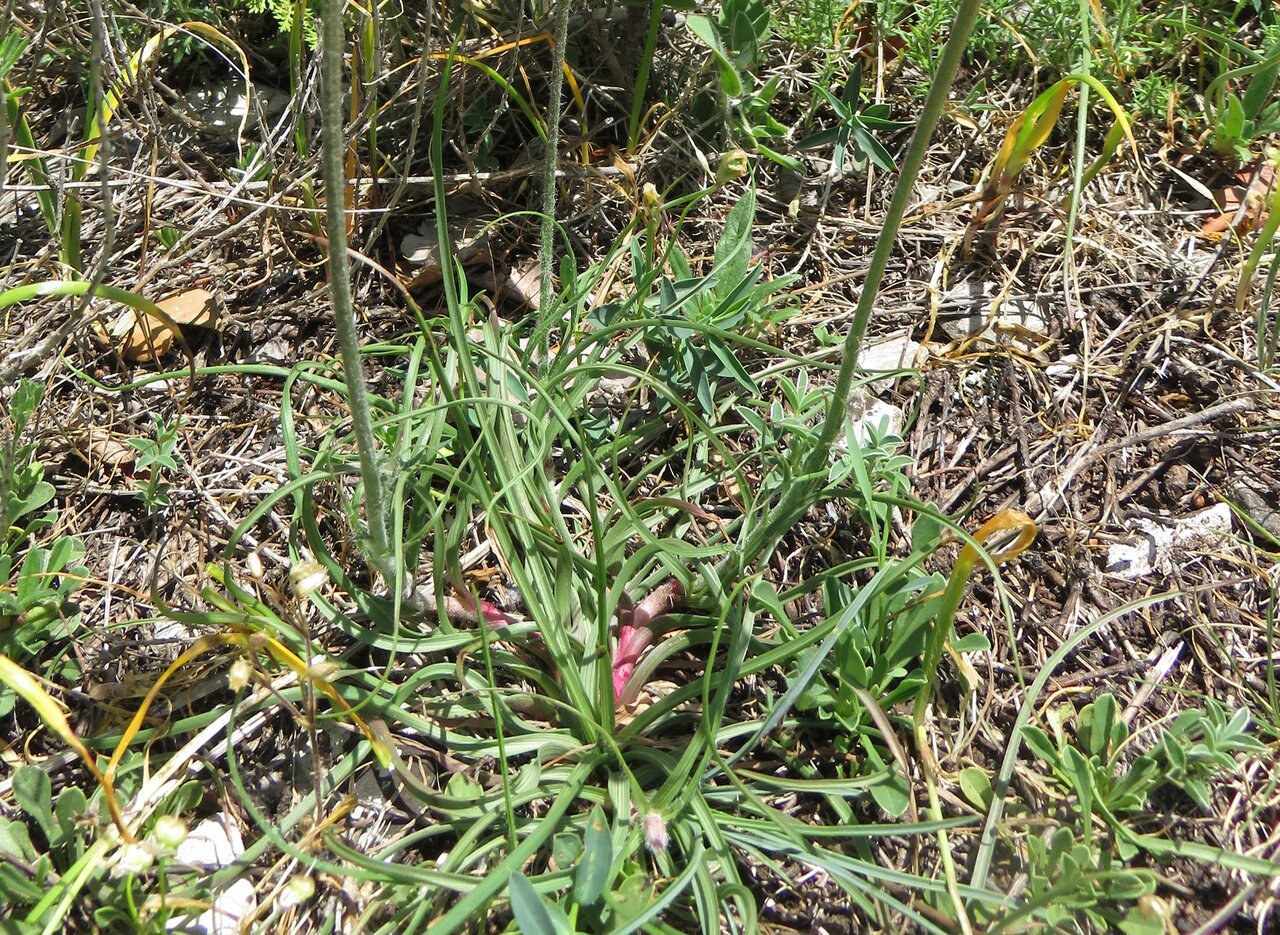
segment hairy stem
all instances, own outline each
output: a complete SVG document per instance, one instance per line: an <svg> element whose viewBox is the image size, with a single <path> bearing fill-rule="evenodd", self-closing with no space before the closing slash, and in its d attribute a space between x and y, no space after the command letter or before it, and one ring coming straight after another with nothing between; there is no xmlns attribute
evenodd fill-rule
<svg viewBox="0 0 1280 935"><path fill-rule="evenodd" d="M560 130L564 67L570 0L558 0L553 27L552 71L550 78L546 148L544 165L541 236L540 291L540 311L545 314L551 307L556 265L554 259L556 195L556 176Z"/></svg>
<svg viewBox="0 0 1280 935"><path fill-rule="evenodd" d="M364 378L351 291L344 208L345 178L343 163L345 145L342 100L342 82L344 31L342 0L324 0L322 11L323 28L322 39L321 96L323 160L330 287L336 328L364 490L365 511L371 563L386 576L391 565L390 531L378 461L371 406Z"/></svg>
<svg viewBox="0 0 1280 935"><path fill-rule="evenodd" d="M803 472L767 519L747 536L738 552L737 564L750 563L772 549L777 542L811 506L816 485L826 477L832 446L846 419L849 395L857 372L858 356L893 247L933 134L943 111L972 27L978 16L981 0L960 0L954 21L901 168L900 175L884 219L855 313L843 346L843 358L819 434L805 460ZM720 571L735 580L743 569L726 567Z"/></svg>

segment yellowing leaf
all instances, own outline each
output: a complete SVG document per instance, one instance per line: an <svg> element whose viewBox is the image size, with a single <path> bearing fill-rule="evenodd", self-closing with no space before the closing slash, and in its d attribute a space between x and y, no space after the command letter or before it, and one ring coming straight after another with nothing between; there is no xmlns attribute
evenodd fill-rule
<svg viewBox="0 0 1280 935"><path fill-rule="evenodd" d="M129 58L119 78L105 93L97 116L87 129L80 160L74 165L73 176L77 181L83 178L94 164L101 135L122 103L124 93L154 56L165 40L178 33L194 34L202 37L211 44L219 44L235 53L239 57L245 78L247 100L249 93L249 62L243 50L228 36L206 23L191 21L175 25L170 25L155 34L136 52ZM242 135L248 112L247 107L239 129Z"/></svg>
<svg viewBox="0 0 1280 935"><path fill-rule="evenodd" d="M47 726L65 742L78 747L80 743L67 721L60 705L48 694L35 676L4 655L0 655L0 682L4 682L33 707Z"/></svg>
<svg viewBox="0 0 1280 935"><path fill-rule="evenodd" d="M1026 513L1013 509L1006 509L987 520L972 536L979 545L995 534L1017 530L1018 534L1014 542L998 553L989 555L993 563L1000 564L1015 557L1025 550L1036 537L1038 529L1034 521ZM962 549L956 563L957 568L963 566L968 569L975 565L980 555L972 545L966 544Z"/></svg>
<svg viewBox="0 0 1280 935"><path fill-rule="evenodd" d="M224 645L246 646L248 642L243 635L236 633L231 634L215 634L203 636L174 660L165 670L151 687L123 734L108 764L105 775L109 780L113 780L120 761L143 724L148 711L165 683L178 671L193 659L206 652Z"/></svg>
<svg viewBox="0 0 1280 935"><path fill-rule="evenodd" d="M97 767L96 759L75 734L56 700L48 694L35 676L6 656L0 653L0 680L33 707L43 722L81 758L90 772L102 787L105 800L112 818L125 841L131 843L134 839L123 819L110 777L103 774Z"/></svg>
<svg viewBox="0 0 1280 935"><path fill-rule="evenodd" d="M1035 99L1025 112L1017 118L1009 128L990 175L1000 190L1007 190L1021 170L1032 152L1046 141L1057 121L1071 83L1065 78L1048 89Z"/></svg>
<svg viewBox="0 0 1280 935"><path fill-rule="evenodd" d="M1114 97L1095 76L1080 73L1067 76L1040 94L1010 126L988 174L985 185L979 197L981 204L970 224L970 237L975 228L995 218L1032 153L1047 140L1057 122L1070 87L1075 84L1084 84L1097 93L1115 117L1115 124L1109 133L1100 157L1082 173L1082 183L1089 182L1114 154L1122 139L1128 139L1136 157L1138 152L1129 119Z"/></svg>

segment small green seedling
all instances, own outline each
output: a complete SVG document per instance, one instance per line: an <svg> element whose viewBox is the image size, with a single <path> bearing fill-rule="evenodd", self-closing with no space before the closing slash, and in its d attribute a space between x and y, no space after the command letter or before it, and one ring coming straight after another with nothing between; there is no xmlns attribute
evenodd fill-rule
<svg viewBox="0 0 1280 935"><path fill-rule="evenodd" d="M797 150L807 150L834 143L831 171L833 175L846 171L846 163L856 170L863 168L869 160L884 171L892 171L897 168L891 156L875 135L875 131L890 131L908 127L908 123L889 119L890 107L884 102L861 107L862 64L859 60L855 65L838 99L823 87L816 87L817 92L828 103L839 119L837 126L824 130L805 138L795 145Z"/></svg>
<svg viewBox="0 0 1280 935"><path fill-rule="evenodd" d="M155 430L154 438L134 437L125 441L139 453L134 466L136 473L147 472L146 479L141 489L144 504L148 513L155 513L171 505L170 488L164 479L164 472L180 470L175 450L181 423L180 419L167 424L160 416L152 414Z"/></svg>
<svg viewBox="0 0 1280 935"><path fill-rule="evenodd" d="M56 525L59 512L51 506L56 490L44 477L44 466L36 457L36 444L20 440L31 424L44 391L41 385L25 380L20 382L10 401L9 431L0 445L0 652L20 661L37 655L52 639L65 618L78 612L68 601L88 573L79 563L86 551L78 538L62 535L40 545L40 534ZM0 716L13 709L14 693L0 688Z"/></svg>
<svg viewBox="0 0 1280 935"><path fill-rule="evenodd" d="M626 928L653 904L653 886L636 864L634 873L626 871L635 864L632 860L619 860L609 825L601 808L597 806L587 815L581 834L571 831L559 832L553 840L552 859L556 869L571 870L570 887L560 899L551 898L554 890L538 890L524 873L512 872L507 890L512 912L521 932L527 935L574 935L579 932L613 931ZM646 827L647 845L653 844Z"/></svg>
<svg viewBox="0 0 1280 935"><path fill-rule="evenodd" d="M1050 931L1099 931L1116 931L1128 935L1165 935L1164 918L1152 900L1156 885L1155 875L1145 870L1133 870L1113 866L1109 855L1078 841L1070 828L1061 827L1042 836L1032 835L1027 839L1025 872L1027 884L1018 907L993 922L986 931L998 933L1040 930L1035 926L1045 926Z"/></svg>
<svg viewBox="0 0 1280 935"><path fill-rule="evenodd" d="M17 658L34 656L52 640L65 615L79 612L67 603L72 593L77 590L87 574L87 569L79 564L85 553L84 545L75 537L61 536L49 547L31 546L15 569L14 555L0 553L0 651ZM9 707L0 694L0 713L6 713Z"/></svg>
<svg viewBox="0 0 1280 935"><path fill-rule="evenodd" d="M11 907L34 905L44 898L49 884L79 860L85 851L87 826L83 821L89 810L85 792L74 786L65 787L54 799L49 775L37 766L24 765L17 768L12 777L13 800L26 818L0 819L0 901ZM38 832L37 839L32 840L32 829Z"/></svg>
<svg viewBox="0 0 1280 935"><path fill-rule="evenodd" d="M177 228L170 226L163 226L156 232L158 240L165 251L171 251L176 245L181 238L181 233Z"/></svg>
<svg viewBox="0 0 1280 935"><path fill-rule="evenodd" d="M784 135L788 129L768 113L781 84L776 76L758 86L754 71L759 60L759 48L771 33L768 7L760 0L727 0L722 6L722 13L717 21L700 14L687 16L686 24L691 33L710 50L719 73L718 105L723 121L734 137L782 167L794 172L803 171L799 161L775 150L767 143Z"/></svg>
<svg viewBox="0 0 1280 935"><path fill-rule="evenodd" d="M1223 158L1246 162L1253 158L1252 145L1280 131L1280 103L1273 94L1280 72L1280 43L1276 43L1257 62L1220 74L1206 90L1205 99L1213 129L1209 141L1211 149ZM1241 96L1228 90L1228 84L1234 79L1247 77L1249 81Z"/></svg>
<svg viewBox="0 0 1280 935"><path fill-rule="evenodd" d="M86 870L95 880L88 889L95 922L102 931L124 931L161 935L167 930L172 907L166 904L168 860L186 835L186 823L172 812L192 810L204 793L198 781L187 782L167 799L169 812L152 821L142 841L123 845L114 860L103 860L96 814L98 807L78 786L66 786L54 797L49 775L39 767L25 764L14 771L11 782L13 801L21 814L18 818L0 819L0 902L10 911L8 933L41 932L41 906L47 905L48 894L77 884L71 881ZM139 898L155 882L159 892L144 900ZM36 907L24 920L22 909Z"/></svg>
<svg viewBox="0 0 1280 935"><path fill-rule="evenodd" d="M756 207L754 188L750 186L728 214L710 271L702 276L695 275L685 254L674 243L666 254L674 277L656 276L656 292L641 301L644 317L657 320L645 328L644 340L659 377L670 386L692 393L706 415L717 412L717 387L731 381L754 395L760 391L737 357L729 340L730 333L753 332L788 315L788 310L777 306L776 295L794 281L793 276L764 281L761 268L751 263L753 246L752 233ZM632 241L633 276L638 284L655 282L651 258L658 252L654 243L647 248L637 240ZM598 329L616 324L628 306L620 302L597 306L587 321Z"/></svg>

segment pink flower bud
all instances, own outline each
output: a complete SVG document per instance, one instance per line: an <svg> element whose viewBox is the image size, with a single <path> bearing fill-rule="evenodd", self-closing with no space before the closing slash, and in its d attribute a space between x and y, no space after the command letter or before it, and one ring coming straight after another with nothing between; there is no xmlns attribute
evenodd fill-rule
<svg viewBox="0 0 1280 935"><path fill-rule="evenodd" d="M634 672L635 667L634 663L615 664L612 675L614 697L616 702L621 699L623 690L627 681Z"/></svg>
<svg viewBox="0 0 1280 935"><path fill-rule="evenodd" d="M633 608L619 610L617 626L617 645L613 657L613 683L615 703L623 703L623 687L634 672L640 657L657 636L652 624L658 618L674 609L684 595L682 585L674 579L666 582L649 593Z"/></svg>
<svg viewBox="0 0 1280 935"><path fill-rule="evenodd" d="M656 855L666 851L668 844L667 824L665 819L658 811L650 811L645 816L642 823L646 846L649 851Z"/></svg>

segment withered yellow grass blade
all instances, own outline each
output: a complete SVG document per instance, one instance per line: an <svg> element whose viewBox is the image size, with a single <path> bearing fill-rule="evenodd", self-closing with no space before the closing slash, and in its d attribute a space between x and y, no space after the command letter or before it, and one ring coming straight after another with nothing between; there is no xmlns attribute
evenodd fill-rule
<svg viewBox="0 0 1280 935"><path fill-rule="evenodd" d="M44 723L88 763L93 764L90 769L97 769L93 758L72 729L57 701L48 694L33 675L6 656L0 653L0 679L31 705Z"/></svg>
<svg viewBox="0 0 1280 935"><path fill-rule="evenodd" d="M1015 557L1027 549L1037 536L1038 529L1034 521L1026 514L1018 510L1008 509L997 514L985 522L972 536L979 544L1000 533L1017 530L1018 534L1014 541L1002 551L990 555L991 562L998 565ZM948 641L944 648L952 658L967 685L974 686L980 681L972 665L963 655L955 651ZM966 542L958 557L955 566L956 573L969 577L979 558L979 552Z"/></svg>
<svg viewBox="0 0 1280 935"><path fill-rule="evenodd" d="M140 729L153 702L168 679L191 660L204 653L224 645L234 645L247 646L247 638L239 633L203 636L174 660L165 670L151 687L120 739L107 767L106 774L109 779L113 777L123 755Z"/></svg>
<svg viewBox="0 0 1280 935"><path fill-rule="evenodd" d="M1102 153L1084 173L1083 180L1090 181L1113 156L1122 138L1128 139L1136 158L1139 153L1128 116L1115 98L1097 78L1089 74L1077 73L1065 77L1041 93L1010 126L994 161L982 197L983 205L973 223L981 223L990 218L998 206L1010 192L1032 153L1047 140L1057 122L1070 87L1077 84L1084 84L1098 93L1115 117L1115 123L1109 132Z"/></svg>
<svg viewBox="0 0 1280 935"><path fill-rule="evenodd" d="M93 164L99 147L98 140L120 106L125 92L155 55L164 41L178 33L193 33L233 51L239 59L245 79L246 102L250 96L249 65L246 54L233 40L209 24L193 21L189 21L165 27L150 38L139 51L131 56L119 78L104 95L97 117L88 127L80 160L73 170L74 180L81 180ZM245 112L241 117L239 133L243 134L249 111L247 106Z"/></svg>
<svg viewBox="0 0 1280 935"><path fill-rule="evenodd" d="M958 555L940 602L933 630L928 636L922 660L925 682L916 697L912 716L915 736L929 801L929 818L940 822L942 814L938 791L939 768L927 740L926 716L937 670L960 604L975 566L981 556L979 547L994 535L1017 530L1016 539L1002 551L988 556L993 564L1000 564L1023 552L1036 537L1037 528L1030 516L1018 510L1004 510L985 522L972 536L973 544L967 542ZM960 897L954 863L951 859L946 831L940 828L937 832L947 886L960 919L964 920L964 904ZM1061 108L1061 99L1056 104L1042 95L1043 105L1032 117L1032 123L1053 108ZM962 667L961 672L966 678L973 672Z"/></svg>
<svg viewBox="0 0 1280 935"><path fill-rule="evenodd" d="M993 564L1000 564L1013 558L1025 551L1037 535L1037 525L1025 512L1007 508L989 519L973 534L973 539L980 544L999 533L1014 530L1018 530L1018 535L1014 542L1001 552L990 555ZM971 544L966 543L956 560L956 567L972 568L979 558L979 553Z"/></svg>
<svg viewBox="0 0 1280 935"><path fill-rule="evenodd" d="M98 769L95 758L75 734L56 700L46 692L36 677L5 655L0 654L0 681L6 684L33 707L43 722L81 758L92 775L102 788L111 818L126 842L132 843L134 839L124 822L109 774L105 775Z"/></svg>
<svg viewBox="0 0 1280 935"><path fill-rule="evenodd" d="M232 600L209 587L200 592L207 601L226 615L236 617L239 621L222 618L222 622L234 632L218 637L224 644L242 645L253 650L265 648L276 661L295 672L300 678L309 680L328 696L341 711L353 721L369 742L373 753L384 769L391 763L390 753L386 745L372 734L367 725L325 676L308 667L302 659L282 642L270 634L267 628L283 627L283 623L266 606L225 577L221 566L210 564L208 569L212 577L227 588L232 596ZM181 620L180 613L166 608L165 613ZM184 656L195 653L198 647L194 646Z"/></svg>
<svg viewBox="0 0 1280 935"><path fill-rule="evenodd" d="M1118 132L1128 139L1136 158L1139 153L1128 116L1110 91L1094 76L1082 73L1076 73L1063 78L1040 95L1010 127L993 166L992 178L1002 175L1017 176L1032 152L1046 141L1058 119L1068 90L1072 84L1085 84L1098 93L1114 115ZM1112 154L1120 141L1117 137L1108 147Z"/></svg>
<svg viewBox="0 0 1280 935"><path fill-rule="evenodd" d="M325 694L348 717L354 722L369 742L373 752L379 763L384 769L389 768L391 761L390 751L382 741L374 735L368 726L327 678L310 669L304 661L280 641L269 637L266 643L266 648L277 661L294 671L300 678L309 680Z"/></svg>

